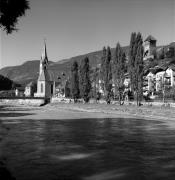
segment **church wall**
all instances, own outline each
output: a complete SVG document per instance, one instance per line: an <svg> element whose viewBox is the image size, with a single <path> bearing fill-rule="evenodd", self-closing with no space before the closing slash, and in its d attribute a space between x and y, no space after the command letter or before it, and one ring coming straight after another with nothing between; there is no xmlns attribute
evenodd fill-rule
<svg viewBox="0 0 175 180"><path fill-rule="evenodd" d="M37 84L37 96L40 97L45 97L46 88L45 87L45 81L38 81ZM41 89L41 83L43 85L43 89Z"/></svg>
<svg viewBox="0 0 175 180"><path fill-rule="evenodd" d="M45 96L47 97L51 97L51 86L50 82L46 82L45 91Z"/></svg>

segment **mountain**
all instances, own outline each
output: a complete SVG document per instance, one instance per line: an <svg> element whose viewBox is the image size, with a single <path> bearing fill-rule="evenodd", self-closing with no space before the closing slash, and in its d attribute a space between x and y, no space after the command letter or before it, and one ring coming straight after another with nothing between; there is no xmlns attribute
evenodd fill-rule
<svg viewBox="0 0 175 180"><path fill-rule="evenodd" d="M38 77L39 69L39 60L34 60L32 61L28 61L23 64L18 66L8 67L3 68L0 70L0 74L1 74L6 77L7 77L17 83L24 84L24 85L32 81L36 81ZM95 67L100 64L102 53L102 51L95 51L97 52L93 52L86 54L70 58L71 59L64 59L56 62L50 61L49 62L49 66L50 72L51 70L55 77L61 76L62 73L66 74L66 76L69 76L70 72L70 68L72 63L76 60L78 63L87 56L89 59L91 68ZM129 46L124 46L126 47L123 47L124 52L125 52L127 56L129 51ZM171 46L175 47L175 42L174 42L167 46ZM111 49L112 55L114 55L114 52L115 48L113 48ZM156 48L159 49L162 47L164 46L160 46Z"/></svg>
<svg viewBox="0 0 175 180"><path fill-rule="evenodd" d="M1 69L0 72L0 74L14 81L15 82L23 84L24 83L28 83L28 82L33 80L37 78L37 74L39 67L39 61L37 60L33 60L35 61L28 61L23 64L19 66L6 67Z"/></svg>
<svg viewBox="0 0 175 180"><path fill-rule="evenodd" d="M17 83L24 84L26 84L32 81L36 81L38 77L39 67L39 60L35 60L31 61L28 61L23 64L18 66L6 67L5 67L0 70L0 74L6 77L7 77ZM49 61L49 70L53 72L55 77L61 76L62 71L63 72L67 75L69 75L70 71L71 64L76 60L79 64L81 60L87 56L88 56L90 63L91 67L95 67L100 63L101 59L102 51L95 51L97 52L93 52L86 54L70 58L71 59L66 59L55 62ZM126 53L127 53L129 49L128 46L123 48ZM111 49L113 55L114 52L114 48Z"/></svg>

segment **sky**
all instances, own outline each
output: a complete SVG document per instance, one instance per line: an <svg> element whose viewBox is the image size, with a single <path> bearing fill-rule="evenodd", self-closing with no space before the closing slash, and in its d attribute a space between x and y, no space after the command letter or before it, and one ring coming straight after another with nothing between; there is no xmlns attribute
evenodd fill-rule
<svg viewBox="0 0 175 180"><path fill-rule="evenodd" d="M157 39L157 45L165 45L175 41L175 0L29 0L31 9L26 12L26 16L20 18L17 27L19 30L8 35L0 29L0 68L7 66L12 66L19 65L29 60L40 60L43 48L44 40L46 38L48 58L52 61L57 61L79 55L95 51L100 50L105 46L115 47L118 41L123 46L129 45L131 33L134 32L141 32L144 40L150 34Z"/></svg>

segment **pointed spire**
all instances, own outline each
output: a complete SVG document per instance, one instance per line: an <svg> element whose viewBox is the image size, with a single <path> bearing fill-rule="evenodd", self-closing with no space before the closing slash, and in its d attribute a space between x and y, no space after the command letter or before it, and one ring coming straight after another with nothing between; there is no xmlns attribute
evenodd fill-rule
<svg viewBox="0 0 175 180"><path fill-rule="evenodd" d="M47 64L48 64L47 50L46 47L46 39L44 39L44 49L42 55L42 61Z"/></svg>

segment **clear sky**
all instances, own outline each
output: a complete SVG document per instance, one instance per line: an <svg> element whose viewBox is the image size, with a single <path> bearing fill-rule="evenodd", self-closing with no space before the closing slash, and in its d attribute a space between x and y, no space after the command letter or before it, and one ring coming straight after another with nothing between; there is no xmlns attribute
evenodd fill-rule
<svg viewBox="0 0 175 180"><path fill-rule="evenodd" d="M103 46L108 45L114 48L118 40L122 46L129 45L131 32L136 32L140 31L142 34L144 39L150 34L154 36L157 40L157 45L166 45L175 40L175 0L29 0L31 9L27 11L26 16L21 18L18 25L19 31L8 35L1 30L0 39L0 67L19 65L28 60L36 60L40 59L43 47L43 39L46 37L48 54L49 60L56 61L67 58L102 49Z"/></svg>

